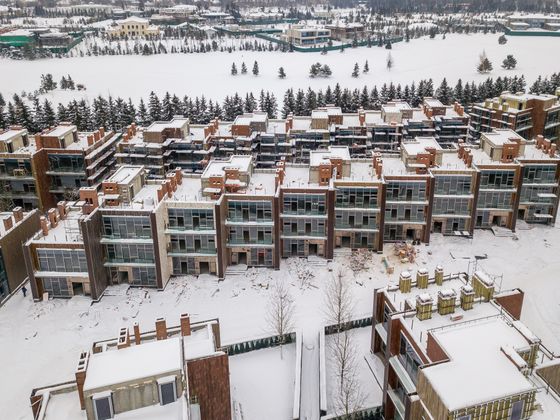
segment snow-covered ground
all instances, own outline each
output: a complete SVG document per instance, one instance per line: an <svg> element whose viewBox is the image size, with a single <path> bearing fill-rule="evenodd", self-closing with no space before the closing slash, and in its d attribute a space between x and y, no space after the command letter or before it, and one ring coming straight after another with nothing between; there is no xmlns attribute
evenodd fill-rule
<svg viewBox="0 0 560 420"><path fill-rule="evenodd" d="M236 92L243 94L249 91L258 93L263 88L272 91L280 100L287 88L321 88L339 83L344 87L359 87L377 85L390 82L408 84L416 80L432 78L437 86L445 76L453 85L459 77L464 81L481 81L489 76L477 74L475 68L483 49L494 65L492 77L523 74L529 84L539 75L547 75L560 70L560 54L553 53L560 48L560 37L508 37L508 44L498 45L499 34L449 34L444 41L440 34L434 39L424 38L394 44L391 53L394 63L392 70L386 69L387 50L380 47L348 49L343 52L330 52L325 55L314 53L250 52L217 52L198 54L174 54L147 56L115 56L44 59L34 62L0 59L0 90L6 99L13 94L38 89L41 73L52 73L57 82L64 75L70 74L75 81L86 85L87 92L56 91L47 95L50 100L65 102L81 95L91 98L100 94L118 96L138 101L140 97L147 97L152 90L159 94L169 91L178 95L201 96L219 100ZM260 74L257 78L251 74L231 76L229 72L234 61L239 69L243 60L250 69L255 60L259 61ZM329 65L334 73L331 78L309 78L309 67L316 61ZM505 71L499 66L507 54L513 54L519 63L516 70ZM356 62L362 67L368 59L370 73L353 79L351 73ZM286 79L278 79L279 66L284 66L287 75Z"/></svg>
<svg viewBox="0 0 560 420"><path fill-rule="evenodd" d="M356 388L360 395L358 403L359 408L369 408L381 405L382 399L383 370L377 368L382 365L381 358L375 363L376 356L370 355L371 341L371 327L364 327L351 330L348 333L352 344L352 348L355 353L355 370L359 386ZM325 336L326 354L327 400L328 414L344 414L340 409L340 402L339 387L337 383L339 379L336 368L337 364L334 354L334 350L336 334Z"/></svg>
<svg viewBox="0 0 560 420"><path fill-rule="evenodd" d="M153 329L155 318L165 316L169 325L178 325L180 313L190 312L194 321L219 317L221 326L222 342L226 344L272 333L264 319L271 286L280 276L289 282L296 305L295 323L297 328L313 331L326 320L324 309L324 286L330 274L326 266L311 266L312 277L300 279L305 263L295 259L282 260L282 270L249 270L246 276L229 277L221 283L211 276L177 278L170 281L164 291L131 288L125 293L115 293L94 304L86 297L35 303L17 293L0 311L0 358L3 362L0 386L0 405L3 409L2 418L13 420L32 419L28 398L32 388L72 379L80 351L90 348L93 341L117 336L119 328L139 322L142 330ZM433 235L430 246L421 245L415 264L400 264L393 255L393 247L387 243L385 251L395 265L395 273L388 277L381 263L381 255L373 254L366 270L352 274L348 257L336 258L332 264L334 269L341 264L347 281L351 282L356 300L355 318L371 316L373 288L385 286L389 280L396 281L401 270L425 267L432 271L437 264L443 264L446 273L473 270L474 256L488 255L487 259L478 261L479 267L494 275L503 275L502 288L520 287L526 292L522 320L553 351L560 352L560 288L557 281L560 268L560 229L551 227L535 227L534 229L517 231L518 240L505 237L496 237L489 231L476 231L473 240Z"/></svg>
<svg viewBox="0 0 560 420"><path fill-rule="evenodd" d="M295 344L283 345L282 350L278 347L254 351L234 356L229 358L231 395L233 403L233 408L238 418L247 420L254 419L284 420L291 418L293 401L296 352Z"/></svg>

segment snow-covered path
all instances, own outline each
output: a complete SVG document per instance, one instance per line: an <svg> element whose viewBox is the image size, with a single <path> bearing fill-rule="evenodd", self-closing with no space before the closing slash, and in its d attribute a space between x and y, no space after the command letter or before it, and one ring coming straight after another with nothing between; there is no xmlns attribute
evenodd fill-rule
<svg viewBox="0 0 560 420"><path fill-rule="evenodd" d="M319 334L317 329L313 328L306 328L303 332L302 368L301 387L301 399L300 420L316 420L320 419L319 404Z"/></svg>

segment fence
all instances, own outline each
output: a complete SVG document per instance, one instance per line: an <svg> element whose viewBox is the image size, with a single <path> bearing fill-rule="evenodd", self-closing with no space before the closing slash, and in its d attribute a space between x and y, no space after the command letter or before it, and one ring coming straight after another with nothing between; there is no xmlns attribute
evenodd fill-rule
<svg viewBox="0 0 560 420"><path fill-rule="evenodd" d="M378 406L376 407L367 408L359 410L347 415L330 415L321 417L321 420L382 420L384 419L382 407Z"/></svg>
<svg viewBox="0 0 560 420"><path fill-rule="evenodd" d="M356 328L360 328L372 325L372 317L367 317L355 320L354 320L338 325L337 324L325 326L324 329L326 335L328 335L348 330Z"/></svg>
<svg viewBox="0 0 560 420"><path fill-rule="evenodd" d="M290 332L292 333L287 333L281 336L279 335L269 336L231 344L223 345L222 348L230 356L241 354L256 350L274 347L295 342L296 338L296 332Z"/></svg>

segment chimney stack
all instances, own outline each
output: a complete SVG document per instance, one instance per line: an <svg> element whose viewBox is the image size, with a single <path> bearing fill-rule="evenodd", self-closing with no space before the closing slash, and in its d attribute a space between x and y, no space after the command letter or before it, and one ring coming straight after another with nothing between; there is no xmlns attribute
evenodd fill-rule
<svg viewBox="0 0 560 420"><path fill-rule="evenodd" d="M92 135L87 135L87 142L88 146L92 146L94 143L94 136Z"/></svg>
<svg viewBox="0 0 560 420"><path fill-rule="evenodd" d="M439 315L445 315L450 314L455 312L456 293L451 289L446 289L438 291L438 300L437 305Z"/></svg>
<svg viewBox="0 0 560 420"><path fill-rule="evenodd" d="M435 283L440 286L443 284L444 270L442 266L441 265L437 265L435 271Z"/></svg>
<svg viewBox="0 0 560 420"><path fill-rule="evenodd" d="M473 288L469 285L465 285L461 287L460 302L461 308L465 311L469 310L473 308L475 295Z"/></svg>
<svg viewBox="0 0 560 420"><path fill-rule="evenodd" d="M185 314L181 314L180 319L181 335L183 336L187 336L191 335L190 315L187 313L183 313Z"/></svg>
<svg viewBox="0 0 560 420"><path fill-rule="evenodd" d="M66 218L66 205L65 201L59 201L57 204L57 206L59 217L62 221L63 220Z"/></svg>
<svg viewBox="0 0 560 420"><path fill-rule="evenodd" d="M155 323L156 329L156 339L158 340L162 340L167 339L167 331L166 322L165 318L158 318Z"/></svg>
<svg viewBox="0 0 560 420"><path fill-rule="evenodd" d="M138 322L135 322L133 326L134 336L134 340L136 345L139 345L141 342L140 330Z"/></svg>
<svg viewBox="0 0 560 420"><path fill-rule="evenodd" d="M400 273L399 280L399 289L401 293L409 293L411 290L411 276L410 272L406 271L404 271Z"/></svg>
<svg viewBox="0 0 560 420"><path fill-rule="evenodd" d="M51 228L56 228L57 226L57 217L56 210L53 208L52 208L48 210L47 214Z"/></svg>
<svg viewBox="0 0 560 420"><path fill-rule="evenodd" d="M3 223L5 231L6 231L10 230L13 226L13 222L12 217L10 214L9 216L5 216L3 219Z"/></svg>
<svg viewBox="0 0 560 420"><path fill-rule="evenodd" d="M557 145L554 143L552 143L550 147L549 156L553 158L555 157L557 149Z"/></svg>
<svg viewBox="0 0 560 420"><path fill-rule="evenodd" d="M76 381L80 403L81 409L84 410L85 408L85 402L83 390L84 385L86 378L89 359L89 352L82 352L79 359L77 368L75 374Z"/></svg>
<svg viewBox="0 0 560 420"><path fill-rule="evenodd" d="M12 211L13 213L14 218L16 222L16 223L21 221L22 219L23 221L23 211L22 207L17 206L19 207L14 207Z"/></svg>
<svg viewBox="0 0 560 420"><path fill-rule="evenodd" d="M130 339L129 332L128 328L124 327L122 328L121 328L119 332L119 336L117 345L117 349L120 349L125 348L130 346Z"/></svg>
<svg viewBox="0 0 560 420"><path fill-rule="evenodd" d="M418 268L416 279L417 287L421 289L425 289L428 288L428 284L429 276L428 270L425 268L420 268L419 270Z"/></svg>
<svg viewBox="0 0 560 420"><path fill-rule="evenodd" d="M45 216L41 216L40 219L40 223L43 236L47 236L49 231L48 222L46 217Z"/></svg>

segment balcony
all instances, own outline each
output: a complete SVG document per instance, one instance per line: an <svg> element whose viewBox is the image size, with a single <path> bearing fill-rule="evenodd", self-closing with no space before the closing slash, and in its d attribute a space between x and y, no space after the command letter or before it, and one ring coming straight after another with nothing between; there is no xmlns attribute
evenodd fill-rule
<svg viewBox="0 0 560 420"><path fill-rule="evenodd" d="M106 258L104 265L105 267L126 265L131 266L149 266L153 267L155 263L155 259L128 258L130 259L118 258Z"/></svg>

